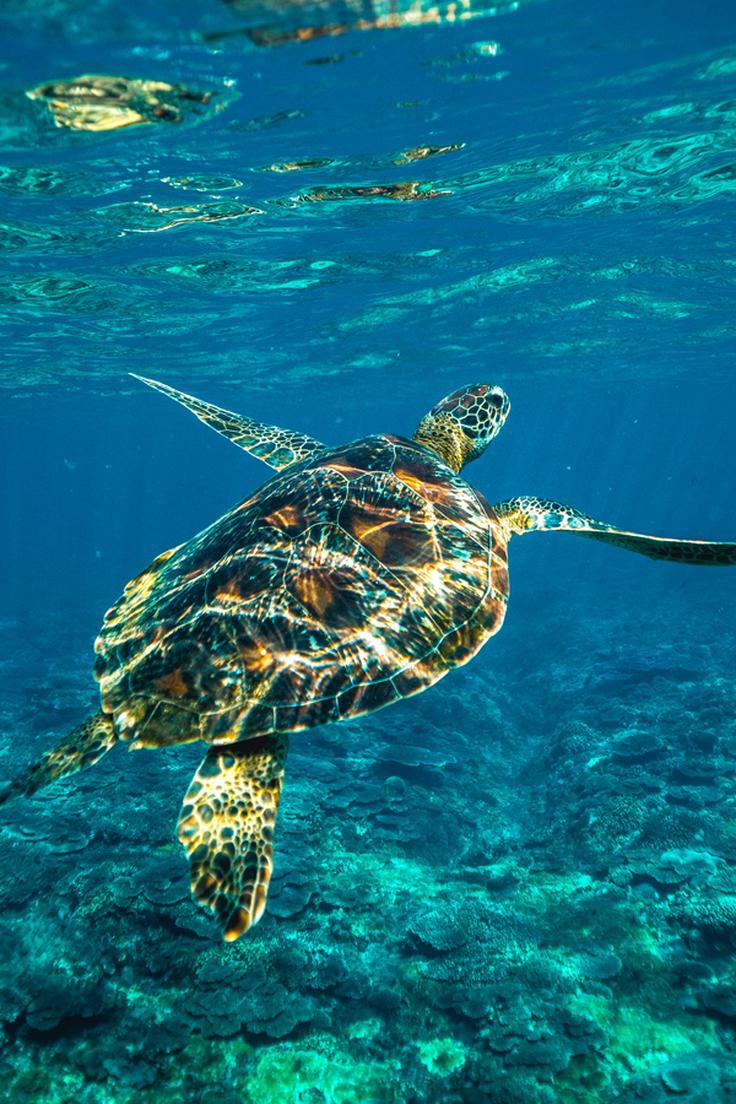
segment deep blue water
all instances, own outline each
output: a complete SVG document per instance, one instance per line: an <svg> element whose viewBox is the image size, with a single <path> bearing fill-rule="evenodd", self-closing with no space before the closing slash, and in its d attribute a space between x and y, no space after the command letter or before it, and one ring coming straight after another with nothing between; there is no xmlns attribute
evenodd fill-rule
<svg viewBox="0 0 736 1104"><path fill-rule="evenodd" d="M503 433L464 474L492 503L520 493L552 497L626 529L681 538L736 539L734 335L736 138L736 18L732 4L534 2L450 5L204 2L189 10L150 3L4 2L0 17L6 59L0 72L0 242L7 259L0 286L0 769L10 778L96 708L92 646L105 610L157 553L189 538L252 491L269 471L127 374L148 374L228 408L338 444L374 432L411 435L421 416L453 388L483 380L504 386L513 406ZM509 613L503 630L473 662L428 692L373 716L294 737L278 821L274 879L264 920L233 945L189 899L187 865L174 834L179 804L200 754L194 747L108 758L98 767L3 809L0 827L0 1063L3 1100L291 1104L501 1104L736 1099L735 572L661 564L563 534L513 540ZM185 85L201 98L182 102L180 118L103 131L56 125L47 104L24 93L88 73Z"/></svg>

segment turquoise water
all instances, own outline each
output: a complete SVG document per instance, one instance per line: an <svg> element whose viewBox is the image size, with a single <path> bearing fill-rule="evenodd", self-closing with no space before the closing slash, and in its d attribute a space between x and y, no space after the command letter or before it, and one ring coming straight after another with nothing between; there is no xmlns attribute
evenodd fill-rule
<svg viewBox="0 0 736 1104"><path fill-rule="evenodd" d="M0 716L0 772L9 779L97 708L92 649L104 612L156 554L191 537L265 481L269 470L127 375L150 375L230 409L337 444L372 433L412 434L421 416L452 389L481 380L503 385L513 404L504 432L464 474L491 503L522 493L553 497L629 530L685 538L736 539L733 202L736 177L736 20L731 4L583 4L578 0L450 5L204 2L191 11L151 3L5 2L0 17L6 57L0 74L0 241L7 257L0 292ZM371 716L293 736L275 838L274 875L263 920L237 942L223 944L215 921L190 900L187 863L175 832L181 800L202 754L195 745L123 754L0 810L0 1100L32 1102L246 1104L559 1104L680 1100L695 1104L736 1099L735 573L659 563L561 534L513 542L507 623L475 659L424 694ZM96 115L67 89L25 94L87 73L160 84L114 101L98 96Z"/></svg>

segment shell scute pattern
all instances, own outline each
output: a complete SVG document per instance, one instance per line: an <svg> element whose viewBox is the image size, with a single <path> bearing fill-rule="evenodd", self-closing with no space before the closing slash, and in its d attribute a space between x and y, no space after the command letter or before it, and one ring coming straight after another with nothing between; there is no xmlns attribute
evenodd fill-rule
<svg viewBox="0 0 736 1104"><path fill-rule="evenodd" d="M434 519L432 511L424 501L406 502L405 509L397 509L397 503L401 503L406 497L403 485L389 473L379 475L372 475L370 479L358 478L351 482L349 495L339 514L339 524L361 546L369 551L380 564L392 571L399 572L420 568L436 559L439 549L434 531Z"/></svg>
<svg viewBox="0 0 736 1104"><path fill-rule="evenodd" d="M491 508L438 458L414 442L381 436L323 453L271 480L262 490L187 543L161 557L131 583L118 604L107 615L97 646L97 671L106 710L115 713L118 734L143 746L198 739L224 743L303 728L366 712L423 689L472 656L502 621L508 592L503 531Z"/></svg>

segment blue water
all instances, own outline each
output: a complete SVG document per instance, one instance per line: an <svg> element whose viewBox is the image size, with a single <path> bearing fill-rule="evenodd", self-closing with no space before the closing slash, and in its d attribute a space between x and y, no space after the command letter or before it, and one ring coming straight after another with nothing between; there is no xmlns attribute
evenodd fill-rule
<svg viewBox="0 0 736 1104"><path fill-rule="evenodd" d="M97 707L92 646L105 610L158 552L188 539L263 482L268 470L127 374L148 374L228 408L336 443L383 431L410 436L421 416L450 390L484 379L505 387L513 408L502 434L464 474L492 503L520 493L553 497L629 530L677 537L736 540L733 205L736 176L736 19L732 4L534 2L449 5L206 2L178 9L151 3L5 0L0 15L5 58L0 75L0 242L7 256L0 292L0 772L10 779ZM178 810L201 748L109 755L101 765L2 809L0 821L0 1100L38 1102L166 1101L205 1104L528 1104L736 1100L735 571L665 565L563 534L513 540L507 623L476 659L427 693L372 716L294 736L277 826L274 875L264 919L237 943L222 944L216 924L190 900L187 863L174 834ZM57 126L47 103L25 92L90 73L184 85L200 98L183 102L181 117L103 131Z"/></svg>

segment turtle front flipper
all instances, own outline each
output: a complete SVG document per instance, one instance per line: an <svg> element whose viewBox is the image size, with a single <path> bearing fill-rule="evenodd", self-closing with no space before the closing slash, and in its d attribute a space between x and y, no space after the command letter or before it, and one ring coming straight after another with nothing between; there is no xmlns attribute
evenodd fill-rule
<svg viewBox="0 0 736 1104"><path fill-rule="evenodd" d="M649 557L678 563L708 566L723 566L736 565L736 542L714 542L657 537L625 531L590 517L572 507L547 500L531 497L517 497L494 505L493 510L510 535L538 531L564 531L605 542Z"/></svg>
<svg viewBox="0 0 736 1104"><path fill-rule="evenodd" d="M117 740L111 715L97 712L75 729L58 745L29 766L22 774L0 793L0 805L17 796L32 794L54 781L80 770L94 765L113 747Z"/></svg>
<svg viewBox="0 0 736 1104"><path fill-rule="evenodd" d="M264 424L206 402L163 383L130 373L135 378L173 399L191 411L199 420L227 438L242 449L278 471L303 461L316 454L325 451L326 445L306 435Z"/></svg>
<svg viewBox="0 0 736 1104"><path fill-rule="evenodd" d="M213 911L220 922L226 941L235 940L259 920L264 910L272 868L272 841L288 746L287 736L276 735L230 745L212 747L201 764L185 796L178 824L178 836L190 859L192 892L196 900Z"/></svg>

